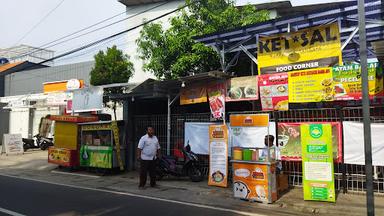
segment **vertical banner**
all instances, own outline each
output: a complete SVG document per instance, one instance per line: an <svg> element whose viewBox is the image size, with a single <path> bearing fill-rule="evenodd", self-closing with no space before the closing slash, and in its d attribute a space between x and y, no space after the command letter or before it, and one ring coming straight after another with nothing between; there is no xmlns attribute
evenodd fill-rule
<svg viewBox="0 0 384 216"><path fill-rule="evenodd" d="M304 200L326 201L331 202L335 202L334 168L333 165L332 140L332 131L331 124L301 124L302 160L303 178Z"/></svg>
<svg viewBox="0 0 384 216"><path fill-rule="evenodd" d="M218 119L220 119L224 117L225 113L225 92L226 86L225 88L225 83L218 83L211 85L207 90L209 99L209 103L212 115L213 115L213 118Z"/></svg>
<svg viewBox="0 0 384 216"><path fill-rule="evenodd" d="M227 84L227 89L226 102L235 101L256 100L258 100L258 81L257 76L245 76L243 77L238 77L230 79Z"/></svg>
<svg viewBox="0 0 384 216"><path fill-rule="evenodd" d="M263 111L278 110L284 111L288 110L289 106L288 99L288 73L280 73L278 74L272 74L260 75L259 78L260 96L262 108Z"/></svg>
<svg viewBox="0 0 384 216"><path fill-rule="evenodd" d="M335 100L362 100L361 73L361 68L360 64L350 64L352 65L347 65L335 67L332 68L333 75L333 79L335 83L334 87L335 95ZM382 67L380 67L379 63L369 63L367 67L368 68L369 90L369 94L371 97L376 96L381 96L383 93L383 74Z"/></svg>
<svg viewBox="0 0 384 216"><path fill-rule="evenodd" d="M209 174L208 185L215 186L223 187L227 187L228 173L228 131L226 125L210 125L209 128Z"/></svg>
<svg viewBox="0 0 384 216"><path fill-rule="evenodd" d="M293 71L308 69L322 67L329 67L337 65L341 65L342 61L339 26L337 22L331 24L312 27L304 29L298 31L264 37L259 37L258 44L258 67L259 75Z"/></svg>
<svg viewBox="0 0 384 216"><path fill-rule="evenodd" d="M317 69L298 71L288 73L289 75L288 79L289 95L289 103L306 103L310 102L333 101L334 99L334 93L333 80L331 68L321 68Z"/></svg>

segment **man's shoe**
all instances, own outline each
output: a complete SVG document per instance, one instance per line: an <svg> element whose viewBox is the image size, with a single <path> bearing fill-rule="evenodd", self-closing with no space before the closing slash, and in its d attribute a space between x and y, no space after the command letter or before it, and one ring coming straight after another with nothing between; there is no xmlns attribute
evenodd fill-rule
<svg viewBox="0 0 384 216"><path fill-rule="evenodd" d="M144 186L139 186L139 190L144 190L145 189Z"/></svg>

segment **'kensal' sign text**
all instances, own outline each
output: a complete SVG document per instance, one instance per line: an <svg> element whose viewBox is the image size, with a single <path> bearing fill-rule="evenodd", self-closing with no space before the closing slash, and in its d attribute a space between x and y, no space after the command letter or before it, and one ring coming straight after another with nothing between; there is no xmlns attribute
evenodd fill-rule
<svg viewBox="0 0 384 216"><path fill-rule="evenodd" d="M273 35L266 37L260 36L258 39L258 63L259 74L268 74L315 68L340 65L342 60L341 55L340 35L338 23L331 23L333 24L324 25L300 30L295 32Z"/></svg>
<svg viewBox="0 0 384 216"><path fill-rule="evenodd" d="M260 53L281 51L283 48L288 51L291 47L295 47L295 44L299 44L301 47L312 46L317 43L321 45L321 43L336 41L339 39L337 35L332 34L330 25L328 26L322 31L319 29L315 29L311 35L308 35L308 32L303 32L299 35L295 35L294 38L288 40L284 37L279 36L274 38L259 42L259 47Z"/></svg>

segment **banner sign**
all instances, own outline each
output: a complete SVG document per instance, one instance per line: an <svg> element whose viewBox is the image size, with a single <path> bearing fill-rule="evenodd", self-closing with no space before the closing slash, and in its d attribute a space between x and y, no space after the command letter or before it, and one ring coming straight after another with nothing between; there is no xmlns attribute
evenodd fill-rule
<svg viewBox="0 0 384 216"><path fill-rule="evenodd" d="M277 200L277 194L276 181L273 181L274 177L271 178L272 182L268 177L270 175L275 175L276 168L274 163L270 167L270 169L267 165L259 164L236 163L232 163L233 169L234 170L233 177L233 187L234 197L244 199L255 201L268 202L270 197L272 201L273 200Z"/></svg>
<svg viewBox="0 0 384 216"><path fill-rule="evenodd" d="M91 167L104 168L112 168L112 159L113 147L109 146L92 146L82 145L80 151L80 165L83 166Z"/></svg>
<svg viewBox="0 0 384 216"><path fill-rule="evenodd" d="M333 80L331 68L321 68L317 69L298 71L288 73L288 81L289 103L306 103L310 102L333 101L334 99L334 93Z"/></svg>
<svg viewBox="0 0 384 216"><path fill-rule="evenodd" d="M210 125L209 128L209 174L208 185L215 186L223 187L227 187L228 173L228 130L226 125Z"/></svg>
<svg viewBox="0 0 384 216"><path fill-rule="evenodd" d="M180 105L192 104L199 103L207 102L207 91L206 87L198 86L192 86L194 87L183 88L181 89L180 94Z"/></svg>
<svg viewBox="0 0 384 216"><path fill-rule="evenodd" d="M231 115L230 116L230 126L233 127L268 127L269 123L269 114L233 114Z"/></svg>
<svg viewBox="0 0 384 216"><path fill-rule="evenodd" d="M288 110L289 106L288 99L288 73L280 73L278 74L272 74L260 75L259 78L260 96L262 108L263 111L277 110L284 111Z"/></svg>
<svg viewBox="0 0 384 216"><path fill-rule="evenodd" d="M102 87L88 87L90 88L85 88L73 91L72 109L76 112L87 112L98 111L102 110L103 106L103 93L104 91Z"/></svg>
<svg viewBox="0 0 384 216"><path fill-rule="evenodd" d="M330 124L302 124L300 127L302 150L302 160L304 199L305 200L311 200L322 201L335 202L334 168L333 165L332 140L332 129Z"/></svg>
<svg viewBox="0 0 384 216"><path fill-rule="evenodd" d="M15 154L23 154L24 152L23 144L22 139L22 135L20 134L3 134L2 149L1 153L5 153L6 155Z"/></svg>
<svg viewBox="0 0 384 216"><path fill-rule="evenodd" d="M335 95L336 100L362 100L361 72L361 68L359 64L352 64L348 65L333 67L333 79L335 83L334 87ZM369 96L382 96L384 91L383 90L383 72L382 67L380 67L379 63L370 63L366 66L368 67L369 91Z"/></svg>
<svg viewBox="0 0 384 216"><path fill-rule="evenodd" d="M257 76L243 76L245 77L240 77L232 78L228 81L227 86L227 91L226 100L227 102L234 101L255 100L258 100L258 85Z"/></svg>
<svg viewBox="0 0 384 216"><path fill-rule="evenodd" d="M324 25L308 28L293 32L258 38L258 68L259 74L267 74L285 72L300 70L323 67L329 67L342 64L342 58L340 40L340 35L338 23L331 23L333 24Z"/></svg>
<svg viewBox="0 0 384 216"><path fill-rule="evenodd" d="M61 148L50 147L48 150L48 162L51 163L67 167L72 166L77 166L78 164L78 151Z"/></svg>
<svg viewBox="0 0 384 216"><path fill-rule="evenodd" d="M105 124L91 124L87 125L89 124L83 125L81 127L82 131L89 131L106 130L110 130L112 129L111 124L107 123Z"/></svg>
<svg viewBox="0 0 384 216"><path fill-rule="evenodd" d="M302 161L301 143L302 137L301 139L302 134L300 132L300 128L302 124L309 124L307 123L278 123L278 129L277 133L278 137L278 144L280 151L281 160L288 161ZM342 162L342 139L341 141L342 133L341 126L340 122L327 122L331 125L332 129L332 135L333 157L335 162L340 163ZM312 124L321 124L325 122L316 122Z"/></svg>
<svg viewBox="0 0 384 216"><path fill-rule="evenodd" d="M225 111L225 84L223 83L219 83L212 85L207 89L210 107L213 118L218 119L224 117Z"/></svg>
<svg viewBox="0 0 384 216"><path fill-rule="evenodd" d="M49 119L53 121L74 122L72 123L89 122L97 121L99 120L97 116L77 116L59 115L50 115Z"/></svg>

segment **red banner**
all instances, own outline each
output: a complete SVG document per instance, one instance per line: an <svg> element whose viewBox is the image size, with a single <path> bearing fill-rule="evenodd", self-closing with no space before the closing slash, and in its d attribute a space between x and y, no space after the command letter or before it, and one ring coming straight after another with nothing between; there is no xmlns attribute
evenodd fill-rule
<svg viewBox="0 0 384 216"><path fill-rule="evenodd" d="M319 124L330 123L332 127L332 137L334 160L336 162L341 163L342 159L342 141L341 139L342 135L341 124L338 122L304 122L302 123L279 123L277 132L278 136L278 144L280 151L281 160L286 161L301 161L302 157L301 156L301 143L300 124Z"/></svg>
<svg viewBox="0 0 384 216"><path fill-rule="evenodd" d="M288 73L280 73L278 74L268 74L259 76L260 95L262 110L288 110L289 106L288 101Z"/></svg>
<svg viewBox="0 0 384 216"><path fill-rule="evenodd" d="M225 87L226 89L225 83L217 83L208 87L207 89L209 101L211 112L213 116L215 119L219 119L223 117L225 112Z"/></svg>

